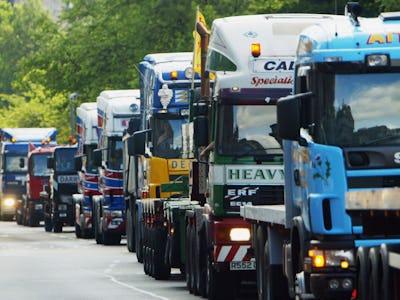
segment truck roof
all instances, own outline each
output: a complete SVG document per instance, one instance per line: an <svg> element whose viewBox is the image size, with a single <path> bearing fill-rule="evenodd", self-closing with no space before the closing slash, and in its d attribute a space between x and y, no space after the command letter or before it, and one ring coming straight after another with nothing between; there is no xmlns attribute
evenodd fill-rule
<svg viewBox="0 0 400 300"><path fill-rule="evenodd" d="M192 60L193 56L193 52L173 52L171 53L154 53L148 54L144 57L143 61L145 61L149 63L154 65L163 63L176 62Z"/></svg>
<svg viewBox="0 0 400 300"><path fill-rule="evenodd" d="M105 90L101 92L97 99L97 100L102 99L112 99L124 97L131 97L140 98L140 90L136 89L125 89L121 90Z"/></svg>
<svg viewBox="0 0 400 300"><path fill-rule="evenodd" d="M40 143L44 140L50 139L51 141L55 141L57 134L57 128L49 128L0 128L1 141L10 141L14 138L18 142L36 142Z"/></svg>
<svg viewBox="0 0 400 300"><path fill-rule="evenodd" d="M207 57L207 64L206 69L217 72L218 82L219 87L229 85L230 87L234 86L254 88L254 84L251 83L254 76L265 76L267 72L271 73L270 77L283 72L292 71L290 61L294 61L297 46L298 36L303 29L320 22L326 22L337 17L333 15L307 14L262 14L258 15L237 16L222 18L213 21ZM261 53L259 57L252 57L251 48L253 43L260 43ZM218 57L223 58L230 62L235 70L231 70L220 64L218 66ZM271 60L276 69L266 70L266 64ZM279 64L283 61L286 64Z"/></svg>
<svg viewBox="0 0 400 300"><path fill-rule="evenodd" d="M96 110L97 108L97 103L95 102L84 102L86 103L81 103L79 107L78 106L77 110L81 110L82 112L83 113L84 113L83 111L87 111Z"/></svg>
<svg viewBox="0 0 400 300"><path fill-rule="evenodd" d="M97 144L98 140L97 131L97 102L87 102L81 104L77 109L77 124L78 142L87 145L93 144Z"/></svg>
<svg viewBox="0 0 400 300"><path fill-rule="evenodd" d="M358 18L359 26L356 26L353 19L349 16L344 16L330 20L331 21L312 26L304 30L300 36L300 45L310 44L312 51L306 52L299 52L298 54L302 62L306 59L313 61L326 61L340 57L340 61L364 61L365 55L376 51L383 52L390 48L390 53L391 59L400 59L400 40L399 36L400 28L400 12L393 12L391 13L382 13L379 17L373 18Z"/></svg>
<svg viewBox="0 0 400 300"><path fill-rule="evenodd" d="M173 53L159 53L149 54L145 56L143 60L140 64L141 71L143 71L143 65L154 70L160 80L167 81L171 80L169 76L171 71L182 71L182 75L187 68L192 68L193 52L177 52ZM191 78L187 78L182 76L179 76L178 80L191 80ZM197 76L196 79L200 79Z"/></svg>
<svg viewBox="0 0 400 300"><path fill-rule="evenodd" d="M122 135L124 129L128 126L130 118L134 115L140 114L140 101L138 95L138 90L110 90L101 92L101 93L97 99L98 127L102 129L100 133L108 136L115 135Z"/></svg>
<svg viewBox="0 0 400 300"><path fill-rule="evenodd" d="M252 43L261 43L261 55L266 56L294 56L296 48L298 36L303 29L317 23L330 20L337 17L332 15L308 14L265 14L261 15L255 15L237 16L222 18L213 21L209 45L209 49L214 49L228 57L240 68L248 68L247 64L251 48Z"/></svg>

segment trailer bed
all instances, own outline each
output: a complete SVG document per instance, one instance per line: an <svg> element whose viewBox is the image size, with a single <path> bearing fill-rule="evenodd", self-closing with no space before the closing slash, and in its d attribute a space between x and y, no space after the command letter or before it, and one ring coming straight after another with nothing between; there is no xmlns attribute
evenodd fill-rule
<svg viewBox="0 0 400 300"><path fill-rule="evenodd" d="M275 224L286 225L286 214L284 205L262 205L254 206L246 205L240 207L240 215L245 219L255 221L263 222L267 222Z"/></svg>

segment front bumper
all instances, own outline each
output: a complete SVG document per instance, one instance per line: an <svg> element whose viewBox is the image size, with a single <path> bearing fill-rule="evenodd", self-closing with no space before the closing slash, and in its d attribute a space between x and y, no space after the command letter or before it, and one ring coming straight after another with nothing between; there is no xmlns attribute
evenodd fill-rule
<svg viewBox="0 0 400 300"><path fill-rule="evenodd" d="M331 297L335 298L348 299L350 298L353 291L356 286L356 274L351 272L341 273L317 273L319 274L314 273L310 274L310 285L311 293L318 298L322 298L322 299Z"/></svg>

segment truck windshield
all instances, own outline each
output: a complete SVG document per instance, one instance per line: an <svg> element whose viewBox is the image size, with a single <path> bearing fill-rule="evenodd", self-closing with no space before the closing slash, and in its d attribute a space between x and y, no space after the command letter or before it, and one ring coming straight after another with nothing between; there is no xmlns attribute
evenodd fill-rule
<svg viewBox="0 0 400 300"><path fill-rule="evenodd" d="M182 135L181 128L182 124L187 121L184 119L181 118L177 119L155 119L153 135L154 150L154 154L159 157L166 158L180 158L182 154Z"/></svg>
<svg viewBox="0 0 400 300"><path fill-rule="evenodd" d="M123 168L122 163L122 154L123 144L121 136L116 138L110 138L109 141L107 154L108 168L115 170L120 170Z"/></svg>
<svg viewBox="0 0 400 300"><path fill-rule="evenodd" d="M371 73L367 74L341 74L328 76L329 80L326 86L324 95L320 95L322 104L320 107L320 115L321 119L318 128L318 136L322 143L344 147L348 147L384 145L400 145L400 119L398 113L400 109L400 94L398 90L400 85L400 77L398 73Z"/></svg>
<svg viewBox="0 0 400 300"><path fill-rule="evenodd" d="M71 173L76 173L74 163L74 157L76 154L76 148L66 148L64 149L56 149L55 153L54 153L56 165L55 168L56 172Z"/></svg>
<svg viewBox="0 0 400 300"><path fill-rule="evenodd" d="M98 170L97 166L93 164L93 150L96 149L97 145L85 145L85 150L86 156L83 157L83 163L87 173L92 173L96 174L98 171Z"/></svg>
<svg viewBox="0 0 400 300"><path fill-rule="evenodd" d="M11 172L26 173L27 171L27 158L26 156L14 155L5 155L5 171L7 172Z"/></svg>
<svg viewBox="0 0 400 300"><path fill-rule="evenodd" d="M30 161L30 175L33 176L39 176L37 177L44 176L50 176L50 170L47 166L47 158L52 155L48 154L35 154L37 155L32 155Z"/></svg>
<svg viewBox="0 0 400 300"><path fill-rule="evenodd" d="M222 155L239 156L248 156L271 155L282 154L280 143L274 136L276 136L276 105L220 105L218 121L218 134L217 139L218 153Z"/></svg>

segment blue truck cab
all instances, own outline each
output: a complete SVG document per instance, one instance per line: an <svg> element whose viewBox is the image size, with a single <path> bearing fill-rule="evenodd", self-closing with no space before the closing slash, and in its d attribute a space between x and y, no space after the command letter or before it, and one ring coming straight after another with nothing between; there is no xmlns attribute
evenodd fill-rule
<svg viewBox="0 0 400 300"><path fill-rule="evenodd" d="M290 230L289 243L285 250L289 258L285 265L289 286L297 286L297 295L312 295L318 298L333 297L366 299L368 290L369 249L382 244L398 244L400 240L400 167L400 119L396 108L400 101L398 90L400 82L400 13L383 13L377 18L359 18L361 9L358 3L351 2L346 7L346 16L305 29L300 35L296 58L294 95L278 100L278 133L283 140L285 175L285 202L287 226Z"/></svg>
<svg viewBox="0 0 400 300"><path fill-rule="evenodd" d="M0 135L1 139L0 146L0 175L1 179L0 194L0 219L5 220L12 220L16 214L17 205L21 202L22 196L26 191L27 170L28 170L27 162L29 147L30 143L36 146L48 144L54 144L58 131L54 128L0 128Z"/></svg>

